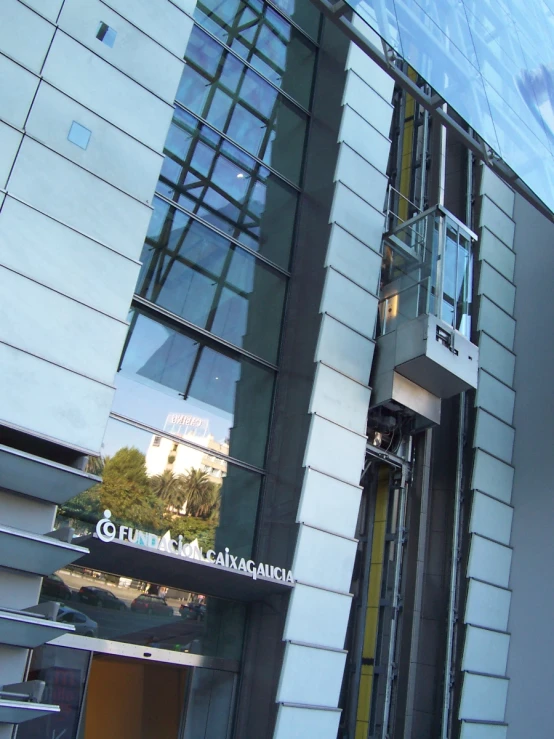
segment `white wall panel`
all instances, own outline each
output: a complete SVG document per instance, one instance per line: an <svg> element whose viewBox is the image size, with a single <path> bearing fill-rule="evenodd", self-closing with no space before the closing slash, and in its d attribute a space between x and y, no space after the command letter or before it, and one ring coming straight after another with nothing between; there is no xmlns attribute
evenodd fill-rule
<svg viewBox="0 0 554 739"><path fill-rule="evenodd" d="M369 338L373 337L378 301L377 297L362 288L332 268L328 268L325 281L320 309L322 313L327 312L350 327Z"/></svg>
<svg viewBox="0 0 554 739"><path fill-rule="evenodd" d="M0 215L0 263L25 275L51 288L122 320L126 320L131 296L138 276L139 264L110 250L17 201L8 197Z"/></svg>
<svg viewBox="0 0 554 739"><path fill-rule="evenodd" d="M107 4L180 58L184 56L191 28L190 20L179 8L191 14L196 6L196 0L178 0L172 3L167 0L104 0Z"/></svg>
<svg viewBox="0 0 554 739"><path fill-rule="evenodd" d="M346 144L341 144L337 161L334 179L343 183L367 202L375 207L382 207L388 182L388 178Z"/></svg>
<svg viewBox="0 0 554 739"><path fill-rule="evenodd" d="M510 426L494 417L485 411L481 410L478 415L476 424L474 440L474 446L478 447L498 457L507 463L511 462L515 430Z"/></svg>
<svg viewBox="0 0 554 739"><path fill-rule="evenodd" d="M162 101L62 32L57 30L42 73L45 79L79 102L157 151L162 151L173 110L172 106ZM66 63L71 58L71 64Z"/></svg>
<svg viewBox="0 0 554 739"><path fill-rule="evenodd" d="M5 423L18 425L72 446L80 447L99 453L113 396L113 388L96 382L4 344L0 344L0 362L3 374L3 381L0 390L0 420Z"/></svg>
<svg viewBox="0 0 554 739"><path fill-rule="evenodd" d="M22 134L13 128L5 124L0 122L0 188L5 188L6 183L17 153L18 148L22 138Z"/></svg>
<svg viewBox="0 0 554 739"><path fill-rule="evenodd" d="M151 209L105 183L98 178L34 141L25 137L8 184L11 193L44 212L93 238L97 239L132 258L139 257L151 214Z"/></svg>
<svg viewBox="0 0 554 739"><path fill-rule="evenodd" d="M514 346L515 330L515 321L504 311L484 295L480 297L477 329L486 332L509 350L513 350Z"/></svg>
<svg viewBox="0 0 554 739"><path fill-rule="evenodd" d="M471 624L501 631L506 631L507 627L511 597L511 591L474 580L469 581L465 618L465 623Z"/></svg>
<svg viewBox="0 0 554 739"><path fill-rule="evenodd" d="M490 231L485 227L482 228L479 243L479 258L485 260L501 273L507 279L513 282L515 266L515 253Z"/></svg>
<svg viewBox="0 0 554 739"><path fill-rule="evenodd" d="M71 36L89 48L94 53L104 58L110 63L171 104L173 104L184 64L175 56L121 17L99 0L89 0L85 3L80 0L65 0L58 25ZM102 42L96 36L100 22L104 22L115 30L117 34L113 48ZM192 20L180 13L186 26L182 34L187 37L192 27ZM164 15L172 6L165 1Z"/></svg>
<svg viewBox="0 0 554 739"><path fill-rule="evenodd" d="M461 722L461 728L460 739L506 739L507 735L507 726L499 724L492 724L468 722Z"/></svg>
<svg viewBox="0 0 554 739"><path fill-rule="evenodd" d="M394 80L384 71L379 68L371 58L354 43L350 43L345 69L354 71L360 78L364 80L380 95L387 101L391 101L394 88ZM352 24L357 27L363 25L363 33L367 33L368 25L356 17Z"/></svg>
<svg viewBox="0 0 554 739"><path fill-rule="evenodd" d="M16 273L0 267L0 341L4 342L49 361L107 384L113 383L128 327L126 323L107 316L72 300Z"/></svg>
<svg viewBox="0 0 554 739"><path fill-rule="evenodd" d="M339 424L359 434L365 434L367 425L367 415L371 392L369 388L353 380L323 364L318 363L316 370L309 410L310 413L315 413Z"/></svg>
<svg viewBox="0 0 554 739"><path fill-rule="evenodd" d="M163 160L161 156L46 83L42 82L39 87L26 127L28 133L59 153L140 200L149 203L155 188ZM68 140L68 133L73 120L91 131L90 139L86 151Z"/></svg>
<svg viewBox="0 0 554 739"><path fill-rule="evenodd" d="M291 702L317 706L337 707L346 656L346 652L338 651L331 651L290 643L286 645L281 676L276 698L277 702Z"/></svg>
<svg viewBox="0 0 554 739"><path fill-rule="evenodd" d="M513 314L515 299L515 286L508 280L486 262L482 260L481 264L478 293L486 295L499 306L508 313Z"/></svg>
<svg viewBox="0 0 554 739"><path fill-rule="evenodd" d="M512 386L514 377L515 365L515 355L485 333L481 332L479 340L479 361L480 367L496 377L506 384Z"/></svg>
<svg viewBox="0 0 554 739"><path fill-rule="evenodd" d="M288 610L283 639L309 643L332 648L343 649L345 637L352 600L351 596L303 585L297 584L292 593Z"/></svg>
<svg viewBox="0 0 554 739"><path fill-rule="evenodd" d="M39 576L6 570L0 570L0 606L5 607L19 609L24 609L37 604L41 588L42 578Z"/></svg>
<svg viewBox="0 0 554 739"><path fill-rule="evenodd" d="M503 721L509 680L485 676L465 672L459 714L459 719L472 719L490 721Z"/></svg>
<svg viewBox="0 0 554 739"><path fill-rule="evenodd" d="M508 246L512 248L513 244L515 226L514 221L489 198L486 196L482 198L480 224L481 226L485 226L489 229Z"/></svg>
<svg viewBox="0 0 554 739"><path fill-rule="evenodd" d="M508 216L512 217L514 208L515 194L513 190L506 184L488 167L482 164L481 188L480 192L488 197L505 212Z"/></svg>
<svg viewBox="0 0 554 739"><path fill-rule="evenodd" d="M362 487L348 484L320 472L312 468L307 468L305 472L297 516L297 521L307 523L344 536L353 537L355 533Z"/></svg>
<svg viewBox="0 0 554 739"><path fill-rule="evenodd" d="M501 502L482 493L475 491L473 499L470 523L470 532L479 534L499 542L506 545L510 544L510 540L513 512L512 507Z"/></svg>
<svg viewBox="0 0 554 739"><path fill-rule="evenodd" d="M314 467L323 472L336 477L354 485L359 484L364 458L367 437L356 434L314 414L311 419L303 466L308 467Z"/></svg>
<svg viewBox="0 0 554 739"><path fill-rule="evenodd" d="M9 123L19 128L23 127L40 79L0 53L0 118Z"/></svg>
<svg viewBox="0 0 554 739"><path fill-rule="evenodd" d="M512 554L512 549L474 534L471 540L467 571L467 577L475 578L504 588L508 587Z"/></svg>
<svg viewBox="0 0 554 739"><path fill-rule="evenodd" d="M321 326L315 356L315 361L322 361L362 383L366 384L369 380L375 345L373 341L363 336L326 313L322 318Z"/></svg>
<svg viewBox="0 0 554 739"><path fill-rule="evenodd" d="M337 224L332 224L328 249L324 266L330 266L336 269L367 290L375 294L377 293L381 269L382 256L353 236Z"/></svg>
<svg viewBox="0 0 554 739"><path fill-rule="evenodd" d="M11 492L0 490L0 509L2 513L2 524L25 531L43 535L53 530L57 510L55 505L27 497L15 495Z"/></svg>
<svg viewBox="0 0 554 739"><path fill-rule="evenodd" d="M492 413L510 425L513 420L514 407L515 401L515 393L506 385L483 370L479 370L479 374L478 385L475 402L476 407L482 408Z"/></svg>
<svg viewBox="0 0 554 739"><path fill-rule="evenodd" d="M466 630L462 666L462 670L467 670L501 676L505 676L510 638L509 634L480 628L469 625Z"/></svg>
<svg viewBox="0 0 554 739"><path fill-rule="evenodd" d="M352 108L348 105L343 108L338 140L347 144L366 160L381 172L386 173L390 144L390 140L369 123Z"/></svg>
<svg viewBox="0 0 554 739"><path fill-rule="evenodd" d="M357 546L357 541L337 536L305 525L300 525L293 565L294 578L303 583L329 589L348 593L350 587L352 572Z"/></svg>
<svg viewBox="0 0 554 739"><path fill-rule="evenodd" d="M471 487L482 491L506 503L510 503L511 500L514 468L493 457L481 450L476 450L475 454L472 480Z"/></svg>
<svg viewBox="0 0 554 739"><path fill-rule="evenodd" d="M319 739L336 739L341 715L341 711L322 710L286 705L280 705L278 711L274 739L306 739L313 737Z"/></svg>
<svg viewBox="0 0 554 739"><path fill-rule="evenodd" d="M376 251L380 251L381 241L385 224L384 214L380 209L384 203L385 194L383 191L383 202L378 207L374 208L348 188L338 182L335 188L329 223L337 223L350 233Z"/></svg>
<svg viewBox="0 0 554 739"><path fill-rule="evenodd" d="M35 73L39 74L53 36L55 29L53 25L21 3L16 0L2 0L0 7L0 50Z"/></svg>
<svg viewBox="0 0 554 739"><path fill-rule="evenodd" d="M356 74L351 72L347 76L342 103L344 105L348 105L366 120L372 124L383 136L388 137L390 129L392 114L392 105L386 101Z"/></svg>
<svg viewBox="0 0 554 739"><path fill-rule="evenodd" d="M50 20L55 23L64 0L25 0L25 3Z"/></svg>

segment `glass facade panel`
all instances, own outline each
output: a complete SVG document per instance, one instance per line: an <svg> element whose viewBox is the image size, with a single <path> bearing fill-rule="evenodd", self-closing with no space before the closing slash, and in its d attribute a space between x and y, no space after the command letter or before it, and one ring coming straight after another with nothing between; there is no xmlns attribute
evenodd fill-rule
<svg viewBox="0 0 554 739"><path fill-rule="evenodd" d="M165 146L165 156L157 191L209 223L282 267L288 268L298 200L297 192L266 168L188 113L176 108Z"/></svg>
<svg viewBox="0 0 554 739"><path fill-rule="evenodd" d="M200 24L252 65L266 78L289 94L305 107L309 108L315 59L315 46L272 8L259 0L242 0L238 2L221 2L221 0L204 0L198 2L193 16Z"/></svg>
<svg viewBox="0 0 554 739"><path fill-rule="evenodd" d="M285 13L301 28L312 38L317 41L319 36L321 16L314 6L309 2L305 2L305 0L273 0L273 4L279 8Z"/></svg>
<svg viewBox="0 0 554 739"><path fill-rule="evenodd" d="M227 135L245 149L296 184L300 182L301 168L307 122L307 117L258 74L249 68L196 25L191 34L185 58L186 63L176 97L177 101Z"/></svg>
<svg viewBox="0 0 554 739"><path fill-rule="evenodd" d="M209 331L222 338L274 363L277 358L286 281L285 277L233 243L160 199L155 199L155 209L141 257L143 263L136 290L139 295Z"/></svg>
<svg viewBox="0 0 554 739"><path fill-rule="evenodd" d="M189 705L183 739L227 739L233 714L233 702L235 675L221 671L204 669L196 670L193 676L190 690Z"/></svg>
<svg viewBox="0 0 554 739"><path fill-rule="evenodd" d="M167 428L168 419L176 415L192 416L202 421L194 435L203 434L221 452L261 467L264 463L268 426L273 394L274 372L249 360L218 350L215 345L190 332L178 330L167 323L153 319L138 311L133 311L130 318L131 326L119 373L116 379L117 390L113 407L114 412L139 421L162 431Z"/></svg>

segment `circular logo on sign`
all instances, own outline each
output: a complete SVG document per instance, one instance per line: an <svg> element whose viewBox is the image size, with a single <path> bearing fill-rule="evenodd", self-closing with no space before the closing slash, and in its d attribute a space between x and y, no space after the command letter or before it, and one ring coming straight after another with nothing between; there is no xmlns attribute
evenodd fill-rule
<svg viewBox="0 0 554 739"><path fill-rule="evenodd" d="M110 520L111 516L111 512L108 510L104 510L104 518L98 521L96 528L96 533L99 539L105 542L110 542L115 538L116 530L114 523Z"/></svg>

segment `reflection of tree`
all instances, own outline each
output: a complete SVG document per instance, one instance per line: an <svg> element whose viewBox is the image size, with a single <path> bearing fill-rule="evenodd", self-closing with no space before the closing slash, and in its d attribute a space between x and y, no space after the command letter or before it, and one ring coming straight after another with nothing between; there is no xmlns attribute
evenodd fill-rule
<svg viewBox="0 0 554 739"><path fill-rule="evenodd" d="M187 503L187 510L190 515L201 518L208 518L211 514L219 497L219 488L211 482L206 474L200 470L192 468L185 477L185 495Z"/></svg>
<svg viewBox="0 0 554 739"><path fill-rule="evenodd" d="M180 511L186 500L186 477L183 475L177 475L167 468L160 474L155 475L149 479L153 491L157 497L164 501L166 505L178 511Z"/></svg>

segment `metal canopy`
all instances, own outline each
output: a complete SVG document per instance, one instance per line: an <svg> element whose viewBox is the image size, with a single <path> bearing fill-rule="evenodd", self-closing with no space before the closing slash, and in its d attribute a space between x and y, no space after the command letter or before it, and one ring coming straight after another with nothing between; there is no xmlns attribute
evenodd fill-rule
<svg viewBox="0 0 554 739"><path fill-rule="evenodd" d="M101 482L101 478L84 472L4 445L0 445L0 487L4 488L59 505L96 484Z"/></svg>
<svg viewBox="0 0 554 739"><path fill-rule="evenodd" d="M60 712L59 706L47 704L32 703L30 702L0 698L0 724L19 724L32 719L39 718L49 715L56 714Z"/></svg>
<svg viewBox="0 0 554 739"><path fill-rule="evenodd" d="M260 576L255 580L248 574L241 571L230 570L208 562L190 559L169 553L161 552L136 545L126 541L103 542L94 536L73 539L81 545L86 545L91 552L79 560L78 565L91 569L114 573L115 566L118 575L134 579L145 580L166 586L213 596L245 601L256 601L272 595L280 595L290 593L293 585Z"/></svg>
<svg viewBox="0 0 554 739"><path fill-rule="evenodd" d="M6 526L0 524L0 561L3 567L39 575L48 575L72 562L88 552L85 548L61 541L50 535L40 535Z"/></svg>
<svg viewBox="0 0 554 739"><path fill-rule="evenodd" d="M71 633L75 631L75 626L68 624L64 624L53 621L40 614L33 614L29 612L0 608L0 643L7 645L33 649L66 633Z"/></svg>

